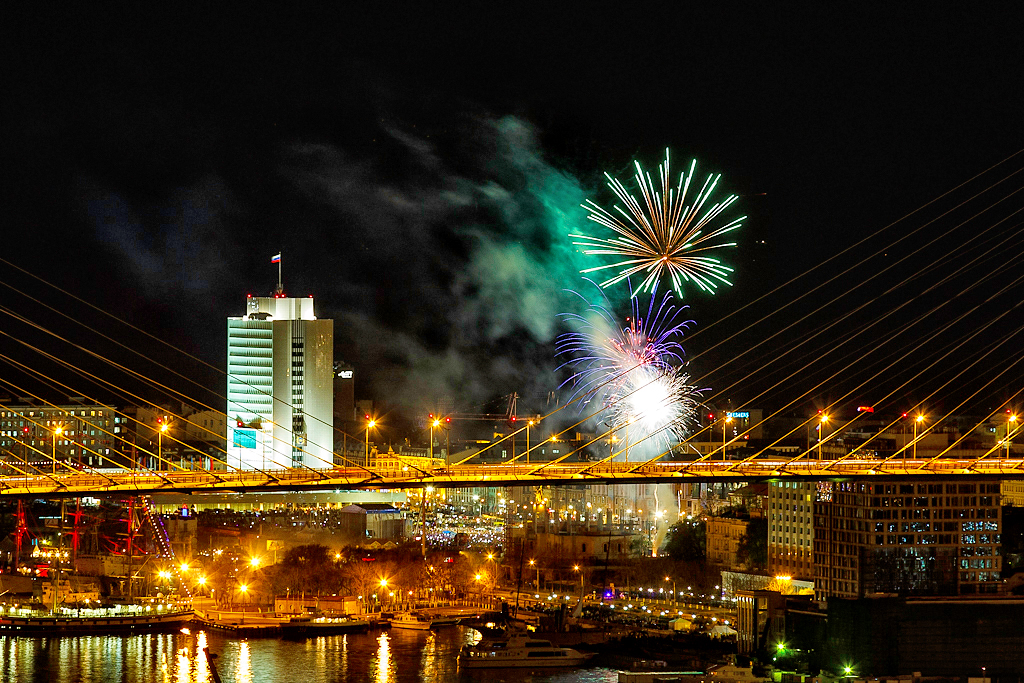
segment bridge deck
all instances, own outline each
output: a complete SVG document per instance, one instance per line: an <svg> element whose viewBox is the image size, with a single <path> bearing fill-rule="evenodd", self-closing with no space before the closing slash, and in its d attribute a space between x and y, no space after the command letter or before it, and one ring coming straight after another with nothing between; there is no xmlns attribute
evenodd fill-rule
<svg viewBox="0 0 1024 683"><path fill-rule="evenodd" d="M0 497L37 496L68 496L173 492L362 489L416 488L426 486L449 488L588 484L677 483L688 481L758 480L775 479L824 480L863 478L913 479L982 476L1003 479L1024 478L1024 462L1021 458L959 459L860 460L755 460L747 462L719 461L636 463L562 463L543 466L539 464L468 464L426 472L406 470L369 473L361 468L295 469L264 471L175 471L165 472L110 470L0 477Z"/></svg>

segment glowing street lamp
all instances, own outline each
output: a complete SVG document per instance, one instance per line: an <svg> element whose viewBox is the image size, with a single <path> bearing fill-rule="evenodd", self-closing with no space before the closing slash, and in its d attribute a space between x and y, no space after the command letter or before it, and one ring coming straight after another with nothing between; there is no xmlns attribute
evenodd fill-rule
<svg viewBox="0 0 1024 683"><path fill-rule="evenodd" d="M250 560L250 565L252 569L256 569L260 566L261 561L259 557L254 556Z"/></svg>
<svg viewBox="0 0 1024 683"><path fill-rule="evenodd" d="M364 465L369 465L369 447L368 442L369 430L375 427L377 424L376 420L372 419L369 414L365 414L365 418L367 421L365 431L365 456Z"/></svg>
<svg viewBox="0 0 1024 683"><path fill-rule="evenodd" d="M530 459L530 429L534 424L534 420L528 420L526 427L526 464L529 465Z"/></svg>
<svg viewBox="0 0 1024 683"><path fill-rule="evenodd" d="M158 459L157 468L162 469L163 458L162 457L162 441L164 433L168 431L169 427L166 421L162 422L158 431Z"/></svg>
<svg viewBox="0 0 1024 683"><path fill-rule="evenodd" d="M731 415L727 415L723 420L723 463L726 459L727 433L727 425L731 423L733 419Z"/></svg>
<svg viewBox="0 0 1024 683"><path fill-rule="evenodd" d="M916 459L916 446L918 426L925 420L925 416L923 414L919 414L915 417L914 424L914 430L913 453L913 459L917 460Z"/></svg>
<svg viewBox="0 0 1024 683"><path fill-rule="evenodd" d="M538 591L540 587L539 584L539 565L537 565L535 558L528 561L531 567L535 567L536 571L536 575L535 586Z"/></svg>
<svg viewBox="0 0 1024 683"><path fill-rule="evenodd" d="M54 428L53 432L52 447L52 461L53 473L56 473L56 442L59 437L63 432L63 425L59 425Z"/></svg>
<svg viewBox="0 0 1024 683"><path fill-rule="evenodd" d="M820 419L819 426L819 438L818 440L819 460L823 460L822 453L822 448L824 437L824 428L828 423L830 419L830 416L826 414L823 414Z"/></svg>
<svg viewBox="0 0 1024 683"><path fill-rule="evenodd" d="M1017 414L1010 414L1007 419L1006 437L1005 441L1006 451L1006 458L1009 459L1010 455L1011 439L1010 441L1014 426L1018 419Z"/></svg>
<svg viewBox="0 0 1024 683"><path fill-rule="evenodd" d="M242 596L242 606L241 623L244 624L245 610L245 598L247 594L248 590L248 586L246 584L242 584L239 586L239 590Z"/></svg>

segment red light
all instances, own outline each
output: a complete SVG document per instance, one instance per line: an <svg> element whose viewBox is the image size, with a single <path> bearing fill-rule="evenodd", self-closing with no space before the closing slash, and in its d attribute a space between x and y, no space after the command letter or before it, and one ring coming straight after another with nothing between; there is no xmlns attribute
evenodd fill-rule
<svg viewBox="0 0 1024 683"><path fill-rule="evenodd" d="M873 413L874 411L873 407L869 406L858 406L857 411L858 412L864 412Z"/></svg>
<svg viewBox="0 0 1024 683"><path fill-rule="evenodd" d="M709 414L707 418L713 420L714 418L714 414Z"/></svg>
<svg viewBox="0 0 1024 683"><path fill-rule="evenodd" d="M434 418L434 414L432 413L431 412L428 416L429 419L433 420Z"/></svg>
<svg viewBox="0 0 1024 683"><path fill-rule="evenodd" d="M908 415L905 411L903 414L902 412L902 417L904 418L908 417Z"/></svg>
<svg viewBox="0 0 1024 683"><path fill-rule="evenodd" d="M364 414L364 418L368 420L370 419L370 416L368 414Z"/></svg>
<svg viewBox="0 0 1024 683"><path fill-rule="evenodd" d="M450 423L451 422L451 418L450 417L446 417L445 420L446 423Z"/></svg>
<svg viewBox="0 0 1024 683"><path fill-rule="evenodd" d="M514 415L512 416L511 417L511 422L515 422L517 419L518 418Z"/></svg>
<svg viewBox="0 0 1024 683"><path fill-rule="evenodd" d="M243 421L241 420L237 420L237 427L242 427L243 425Z"/></svg>

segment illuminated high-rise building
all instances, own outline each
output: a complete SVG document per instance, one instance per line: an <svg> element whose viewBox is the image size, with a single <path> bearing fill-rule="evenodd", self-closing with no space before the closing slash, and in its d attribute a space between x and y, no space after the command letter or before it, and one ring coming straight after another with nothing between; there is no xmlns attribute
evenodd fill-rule
<svg viewBox="0 0 1024 683"><path fill-rule="evenodd" d="M275 469L306 466L316 468L330 467L333 463L333 321L316 319L312 298L290 298L278 295L271 297L247 297L245 316L228 318L227 429L228 460L230 465L244 469Z"/></svg>

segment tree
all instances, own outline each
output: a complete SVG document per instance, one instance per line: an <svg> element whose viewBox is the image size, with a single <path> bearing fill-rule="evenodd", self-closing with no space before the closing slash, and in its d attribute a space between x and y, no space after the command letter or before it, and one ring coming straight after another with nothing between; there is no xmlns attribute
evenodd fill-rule
<svg viewBox="0 0 1024 683"><path fill-rule="evenodd" d="M768 557L767 543L768 533L768 520L763 517L750 519L744 534L740 540L737 555L739 561L750 569L766 569Z"/></svg>
<svg viewBox="0 0 1024 683"><path fill-rule="evenodd" d="M674 560L695 561L703 561L706 556L706 523L702 520L686 520L672 525L667 532L665 549L667 554Z"/></svg>
<svg viewBox="0 0 1024 683"><path fill-rule="evenodd" d="M328 546L316 544L295 546L287 552L281 563L274 566L272 585L277 593L289 592L293 594L316 594L337 592L341 581L340 573Z"/></svg>

